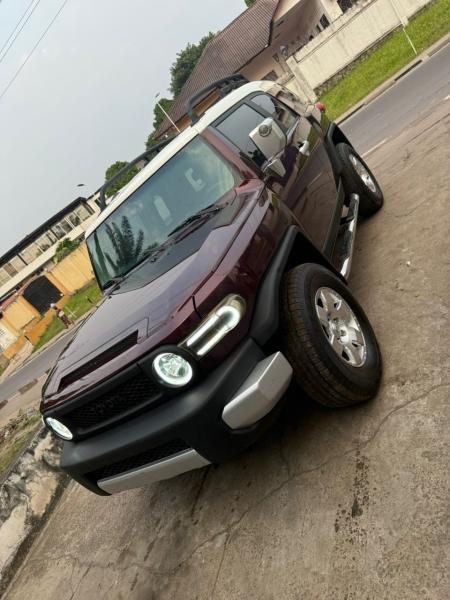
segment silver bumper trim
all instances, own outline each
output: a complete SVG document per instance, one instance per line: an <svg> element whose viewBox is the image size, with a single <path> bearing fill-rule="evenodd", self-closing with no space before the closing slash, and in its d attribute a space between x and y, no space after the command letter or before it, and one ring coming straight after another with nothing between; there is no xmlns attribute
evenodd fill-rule
<svg viewBox="0 0 450 600"><path fill-rule="evenodd" d="M99 488L111 494L138 487L144 486L150 483L174 477L184 472L205 466L210 463L199 454L195 450L191 449L163 459L145 466L108 478L101 479L97 483Z"/></svg>
<svg viewBox="0 0 450 600"><path fill-rule="evenodd" d="M276 353L259 362L239 390L236 395L225 407L222 414L223 421L233 429L247 427L252 425L261 419L273 409L287 388L292 377L292 367L281 352Z"/></svg>

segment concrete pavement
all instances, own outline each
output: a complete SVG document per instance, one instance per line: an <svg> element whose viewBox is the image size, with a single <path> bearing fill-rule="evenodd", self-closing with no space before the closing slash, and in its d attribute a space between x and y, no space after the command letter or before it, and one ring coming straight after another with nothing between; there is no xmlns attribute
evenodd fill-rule
<svg viewBox="0 0 450 600"><path fill-rule="evenodd" d="M199 599L409 600L420 599L439 600L450 597L450 515L448 470L450 415L450 347L448 343L448 320L450 308L448 243L450 183L450 102L435 101L434 106L369 155L369 161L385 190L385 208L371 219L360 223L350 285L367 312L379 337L384 359L384 381L376 401L351 409L331 411L309 403L294 389L278 424L256 446L232 462L108 498L97 497L72 482L6 593L6 600L64 600L109 598L126 599Z"/></svg>

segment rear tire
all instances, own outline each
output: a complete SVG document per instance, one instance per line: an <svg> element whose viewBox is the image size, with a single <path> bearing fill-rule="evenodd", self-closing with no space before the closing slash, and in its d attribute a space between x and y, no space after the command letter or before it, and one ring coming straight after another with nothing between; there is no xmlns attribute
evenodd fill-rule
<svg viewBox="0 0 450 600"><path fill-rule="evenodd" d="M344 185L347 195L354 193L359 195L360 202L359 207L359 211L362 216L369 216L380 210L383 204L384 200L382 191L375 177L365 162L356 152L352 147L345 143L340 143L335 147L343 165L342 175Z"/></svg>
<svg viewBox="0 0 450 600"><path fill-rule="evenodd" d="M285 275L282 288L282 310L281 319L285 353L293 368L295 380L312 399L327 407L340 407L358 404L375 397L380 384L382 368L380 351L374 332L363 310L342 281L327 269L316 264L309 263L295 267ZM333 338L329 331L336 332ZM331 321L327 313L334 317ZM343 319L348 314L348 320Z"/></svg>

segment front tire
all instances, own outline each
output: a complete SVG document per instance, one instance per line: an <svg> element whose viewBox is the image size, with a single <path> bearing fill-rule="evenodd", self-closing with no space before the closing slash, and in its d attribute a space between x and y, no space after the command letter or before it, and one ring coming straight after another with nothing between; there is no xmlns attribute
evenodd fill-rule
<svg viewBox="0 0 450 600"><path fill-rule="evenodd" d="M374 397L379 387L382 369L380 352L374 332L363 310L342 281L324 267L311 263L297 266L286 274L282 288L282 332L285 343L285 353L293 368L295 380L313 400L328 407L341 407L361 403Z"/></svg>
<svg viewBox="0 0 450 600"><path fill-rule="evenodd" d="M352 147L345 143L341 143L336 146L337 152L341 160L343 167L342 172L343 182L347 195L354 193L358 194L360 200L359 209L360 215L368 217L378 211L382 207L384 200L382 191L375 177L365 162L356 152Z"/></svg>

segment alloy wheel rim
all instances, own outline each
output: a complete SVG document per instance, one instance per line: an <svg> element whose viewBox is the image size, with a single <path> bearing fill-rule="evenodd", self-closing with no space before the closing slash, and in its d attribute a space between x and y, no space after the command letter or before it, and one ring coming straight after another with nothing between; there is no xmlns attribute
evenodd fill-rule
<svg viewBox="0 0 450 600"><path fill-rule="evenodd" d="M356 172L366 187L376 194L378 193L377 187L373 178L365 166L361 162L358 158L353 155L350 155L350 160Z"/></svg>
<svg viewBox="0 0 450 600"><path fill-rule="evenodd" d="M322 330L328 342L334 351L345 364L355 367L361 367L365 364L367 356L367 347L363 331L355 314L348 304L339 293L328 287L322 287L317 290L315 297L315 310Z"/></svg>

